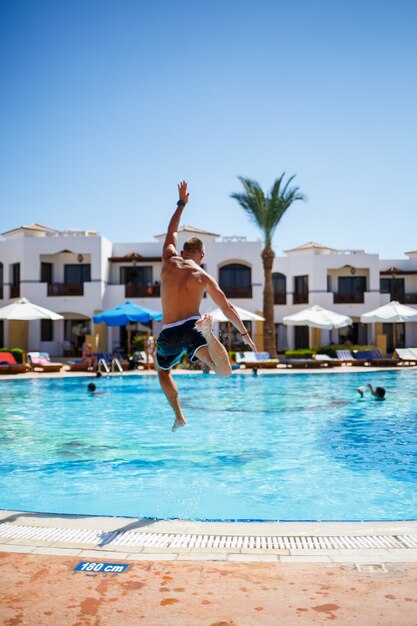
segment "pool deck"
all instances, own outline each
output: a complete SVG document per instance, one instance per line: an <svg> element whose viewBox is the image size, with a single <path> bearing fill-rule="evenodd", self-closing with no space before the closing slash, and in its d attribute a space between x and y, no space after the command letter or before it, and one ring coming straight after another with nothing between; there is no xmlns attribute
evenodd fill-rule
<svg viewBox="0 0 417 626"><path fill-rule="evenodd" d="M3 510L0 514L0 624L14 626L55 626L59 624L75 626L137 626L264 626L324 625L330 621L345 626L417 626L417 521L368 522L197 522L46 514ZM345 367L314 370L264 370L258 375L305 373L379 372L381 368ZM109 564L109 572L73 571L76 565L84 561ZM1 378L91 376L86 374L64 372L57 374L26 374ZM111 572L112 567L121 563L129 565L123 573ZM132 372L124 375L150 375L146 372Z"/></svg>
<svg viewBox="0 0 417 626"><path fill-rule="evenodd" d="M412 370L417 371L417 366L395 365L397 366L357 366L353 365L329 366L323 366L312 368L288 368L284 365L279 365L275 368L257 369L257 376L306 374L307 375L322 374L333 374L337 375L353 373L362 373L390 371L397 371ZM72 378L76 377L95 378L95 372L72 372L65 368L58 372L39 372L31 371L19 374L0 374L0 380L22 380L33 378ZM109 377L132 376L156 376L156 371L152 370L141 369L139 370L109 373L102 373L103 378ZM175 376L190 375L203 375L201 370L185 369L176 368L172 372ZM232 370L232 375L242 374L253 376L253 368L242 367ZM214 371L209 374L215 376Z"/></svg>
<svg viewBox="0 0 417 626"><path fill-rule="evenodd" d="M173 521L121 518L48 515L0 510L0 564L0 624L28 626L35 624L54 626L58 623L73 626L135 625L158 626L286 626L334 623L354 626L414 626L417 622L417 522L360 522L356 523L304 522L242 523ZM105 563L111 573L73 570L80 562ZM118 564L128 564L127 570L119 573L110 571Z"/></svg>

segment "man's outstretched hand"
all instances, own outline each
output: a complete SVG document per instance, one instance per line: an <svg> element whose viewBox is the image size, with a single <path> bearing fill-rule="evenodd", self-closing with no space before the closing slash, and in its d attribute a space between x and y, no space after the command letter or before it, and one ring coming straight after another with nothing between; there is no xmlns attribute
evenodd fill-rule
<svg viewBox="0 0 417 626"><path fill-rule="evenodd" d="M252 339L249 334L245 335L242 335L242 341L251 348L252 351L256 352L257 350L255 345Z"/></svg>
<svg viewBox="0 0 417 626"><path fill-rule="evenodd" d="M189 196L189 193L187 193L187 181L183 181L178 184L179 199L182 204L187 204Z"/></svg>

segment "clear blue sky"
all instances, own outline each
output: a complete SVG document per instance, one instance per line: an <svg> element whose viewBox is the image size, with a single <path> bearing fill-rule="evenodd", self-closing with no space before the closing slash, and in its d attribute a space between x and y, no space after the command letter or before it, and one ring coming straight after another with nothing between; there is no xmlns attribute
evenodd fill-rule
<svg viewBox="0 0 417 626"><path fill-rule="evenodd" d="M0 232L32 221L57 228L95 229L115 241L152 241L153 235L164 232L177 198L177 182L182 179L189 181L190 199L182 222L226 235L245 235L252 241L260 235L229 193L241 190L237 175L255 178L267 191L283 170L292 175L309 200L291 207L278 227L274 241L276 253L311 240L339 248L363 248L387 258L401 258L405 251L417 249L417 3L413 0L295 0L291 3L278 0L177 0L0 0Z"/></svg>

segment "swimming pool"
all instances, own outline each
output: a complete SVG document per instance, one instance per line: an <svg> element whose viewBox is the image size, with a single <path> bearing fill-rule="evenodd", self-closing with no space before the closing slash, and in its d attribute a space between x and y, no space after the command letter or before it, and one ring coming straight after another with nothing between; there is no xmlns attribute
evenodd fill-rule
<svg viewBox="0 0 417 626"><path fill-rule="evenodd" d="M154 376L113 377L93 381L108 394L93 396L87 394L88 377L0 381L0 508L56 513L192 519L241 520L390 520L417 519L417 371L403 370L334 374L235 375L225 380L211 375L193 374L176 377L188 426L171 434L172 414ZM361 400L355 388L368 382L387 387L387 400L379 403L368 394Z"/></svg>

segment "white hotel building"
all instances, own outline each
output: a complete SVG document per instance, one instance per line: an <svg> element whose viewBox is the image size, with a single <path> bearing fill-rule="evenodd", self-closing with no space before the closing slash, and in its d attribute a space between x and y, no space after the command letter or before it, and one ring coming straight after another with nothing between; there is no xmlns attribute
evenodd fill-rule
<svg viewBox="0 0 417 626"><path fill-rule="evenodd" d="M59 231L32 223L3 233L0 242L0 307L24 296L33 302L64 315L60 321L0 322L0 345L10 348L20 347L26 350L42 350L54 356L78 355L87 335L94 335L99 352L109 352L125 344L125 328L106 328L104 324L94 325L92 318L95 313L120 304L128 299L147 308L161 309L160 290L161 254L165 234L157 235L154 242L115 243L93 231ZM317 345L317 335L306 327L283 327L282 320L284 316L314 304L349 315L354 323L352 328L321 332L320 343L348 339L354 343L375 343L385 334L389 352L393 344L393 325L360 325L360 315L392 300L417 307L417 251L406 253L407 258L399 260L380 259L379 255L359 250L339 250L313 243L309 243L285 252L285 256L275 258L273 272L275 303L275 322L278 350ZM253 312L262 312L263 276L260 241L248 241L243 237L227 237L186 226L179 230L179 247L190 236L199 236L206 246L205 269L214 276L233 304ZM396 347L417 345L417 323L395 325ZM257 323L251 330L258 348L262 349L262 323ZM216 307L208 296L202 301L201 313ZM239 348L239 335L234 336L234 347ZM153 332L158 333L161 325L154 323Z"/></svg>

